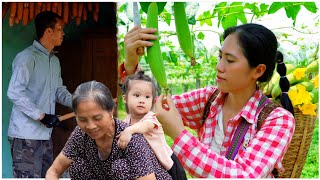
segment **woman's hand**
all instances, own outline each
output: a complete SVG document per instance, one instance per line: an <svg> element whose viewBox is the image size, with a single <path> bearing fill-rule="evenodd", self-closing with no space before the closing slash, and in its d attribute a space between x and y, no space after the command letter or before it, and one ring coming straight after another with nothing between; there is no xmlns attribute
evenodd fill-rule
<svg viewBox="0 0 320 180"><path fill-rule="evenodd" d="M162 97L165 95L161 94L158 98L155 104L155 111L157 115L157 118L162 125L163 128L166 134L172 138L173 140L177 138L182 132L185 128L181 117L172 99L171 100L171 95L168 94L166 98Z"/></svg>
<svg viewBox="0 0 320 180"><path fill-rule="evenodd" d="M142 28L138 26L136 26L127 33L124 39L126 61L124 62L124 66L126 70L127 75L133 74L135 71L136 66L139 62L139 57L143 55L144 53L144 47L148 47L153 45L153 43L149 41L151 40L155 40L159 37L153 34L158 30L154 28ZM137 49L141 48L140 49L140 50Z"/></svg>

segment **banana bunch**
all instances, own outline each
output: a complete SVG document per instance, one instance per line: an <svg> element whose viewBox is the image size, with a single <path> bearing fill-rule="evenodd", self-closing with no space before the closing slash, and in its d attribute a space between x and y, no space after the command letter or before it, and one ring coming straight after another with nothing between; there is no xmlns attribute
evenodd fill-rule
<svg viewBox="0 0 320 180"><path fill-rule="evenodd" d="M281 93L281 89L279 84L280 78L280 77L279 73L278 73L275 68L273 75L268 83L264 86L263 90L264 94L269 95L271 95L274 99L280 95ZM290 74L295 68L296 67L292 64L285 64L287 71L287 75ZM290 75L290 78L287 76L288 79L291 85L293 78L293 77L294 76Z"/></svg>
<svg viewBox="0 0 320 180"><path fill-rule="evenodd" d="M168 87L165 69L162 57L159 41L159 39L153 41L153 46L149 47L147 47L147 59L152 73L155 78L159 84L164 90L164 92L165 96L168 92ZM149 6L148 9L147 18L147 22L146 27L149 28L154 28L158 29L158 11L158 7L156 2L152 2ZM158 36L158 31L154 34Z"/></svg>
<svg viewBox="0 0 320 180"><path fill-rule="evenodd" d="M294 71L298 69L304 69L306 73L308 73L317 74L319 66L317 65L319 64L318 60L311 62L306 68L297 68L292 64L286 64L287 72L287 76L286 76L291 85L289 91L293 90L297 90L297 85L301 85L304 86L309 93L312 98L312 102L314 103L318 102L318 89L314 88L314 84L309 80L307 76L302 77L298 79L297 78L294 74ZM274 100L275 99L281 94L281 89L279 84L280 76L277 72L276 69L271 79L263 88L263 92L267 95L271 96Z"/></svg>
<svg viewBox="0 0 320 180"><path fill-rule="evenodd" d="M310 73L314 73L319 72L319 63L320 59L318 59L312 62L306 67L306 71Z"/></svg>
<svg viewBox="0 0 320 180"><path fill-rule="evenodd" d="M193 37L190 32L189 25L188 27L188 22L185 9L185 2L174 2L174 12L176 31L177 35L180 46L183 51L187 56L191 58L191 66L195 66L196 64L195 58L194 55L194 41Z"/></svg>

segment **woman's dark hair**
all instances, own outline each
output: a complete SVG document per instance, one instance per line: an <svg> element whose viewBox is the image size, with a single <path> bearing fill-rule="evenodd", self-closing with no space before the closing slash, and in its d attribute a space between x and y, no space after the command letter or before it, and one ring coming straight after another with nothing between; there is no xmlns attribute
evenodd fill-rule
<svg viewBox="0 0 320 180"><path fill-rule="evenodd" d="M224 33L223 37L225 40L227 36L231 34L236 34L238 38L238 43L242 50L244 55L247 59L250 67L256 67L260 64L264 64L266 66L266 70L262 76L258 78L257 82L266 82L270 80L273 74L275 67L276 62L279 62L277 69L281 77L280 82L279 81L282 92L281 97L280 96L282 106L293 114L293 108L290 100L287 94L287 92L290 86L289 82L285 76L286 74L286 68L283 62L283 57L281 53L277 51L278 44L276 37L272 31L265 27L261 25L252 23L245 24L228 28Z"/></svg>
<svg viewBox="0 0 320 180"><path fill-rule="evenodd" d="M286 67L283 61L283 57L282 53L278 51L276 56L277 68L277 72L279 73L280 77L280 79L279 84L282 92L280 96L280 101L283 107L289 111L293 114L294 114L294 110L290 99L287 93L288 92L290 87L290 83L287 78L286 75Z"/></svg>
<svg viewBox="0 0 320 180"><path fill-rule="evenodd" d="M127 77L124 85L123 86L123 91L124 95L126 95L127 97L129 90L130 92L130 82L134 80L139 80L143 81L150 82L152 86L152 100L153 102L156 97L156 87L154 82L150 77L150 76L144 74L144 71L140 71L132 75ZM127 113L129 113L128 110L128 109L127 105L125 105Z"/></svg>
<svg viewBox="0 0 320 180"><path fill-rule="evenodd" d="M62 20L62 17L55 13L51 11L44 11L37 14L37 16L35 18L35 25L37 37L38 40L41 39L44 33L44 32L47 28L51 28L54 29L58 19Z"/></svg>
<svg viewBox="0 0 320 180"><path fill-rule="evenodd" d="M246 24L228 28L224 33L223 38L225 39L228 35L233 34L237 34L239 46L240 46L242 50L244 55L247 59L250 67L256 67L260 64L266 64L266 69L264 73L258 80L260 82L265 82L271 79L275 66L275 62L277 50L277 40L273 32L267 28L261 25L257 24L250 23Z"/></svg>
<svg viewBox="0 0 320 180"><path fill-rule="evenodd" d="M112 112L113 109L115 104L114 103L111 92L109 90L103 83L95 81L90 81L81 84L78 86L73 94L72 99L72 106L74 113L75 111L76 114L79 103L90 100L95 102L97 104L104 110L109 111L107 112Z"/></svg>

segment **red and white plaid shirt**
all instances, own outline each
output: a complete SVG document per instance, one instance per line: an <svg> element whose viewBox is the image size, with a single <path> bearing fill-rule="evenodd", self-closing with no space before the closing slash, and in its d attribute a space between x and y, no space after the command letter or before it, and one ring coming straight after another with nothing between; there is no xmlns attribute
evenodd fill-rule
<svg viewBox="0 0 320 180"><path fill-rule="evenodd" d="M124 62L120 64L118 72L119 72L120 81L123 85L125 82L127 74L124 66ZM141 64L137 64L135 68L135 73L136 73L142 70L141 66L139 65Z"/></svg>
<svg viewBox="0 0 320 180"><path fill-rule="evenodd" d="M295 123L292 114L286 110L280 107L273 110L265 121L258 133L256 129L258 115L257 108L260 100L263 94L261 90L257 90L238 115L228 121L222 146L219 153L212 151L210 146L214 136L217 123L217 116L220 112L224 101L225 94L220 92L216 99L212 103L208 117L203 123L202 116L206 103L215 90L215 87L205 87L207 88L198 89L181 95L177 95L172 97L183 119L185 125L197 131L198 139L185 129L175 140L172 149L178 157L183 166L188 172L192 176L200 178L258 178L273 177L271 171L276 167L280 173L284 171L281 162L288 147L294 132ZM230 145L234 133L242 117L251 124L237 155L234 160L228 160L225 156L227 150Z"/></svg>

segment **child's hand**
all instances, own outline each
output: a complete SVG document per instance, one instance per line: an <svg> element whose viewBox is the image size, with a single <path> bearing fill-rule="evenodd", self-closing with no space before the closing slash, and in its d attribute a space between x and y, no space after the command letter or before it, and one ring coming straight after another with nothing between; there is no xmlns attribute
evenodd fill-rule
<svg viewBox="0 0 320 180"><path fill-rule="evenodd" d="M125 149L130 141L132 137L132 135L129 131L125 129L125 130L120 133L120 134L115 137L118 138L118 142L117 144L120 149Z"/></svg>

